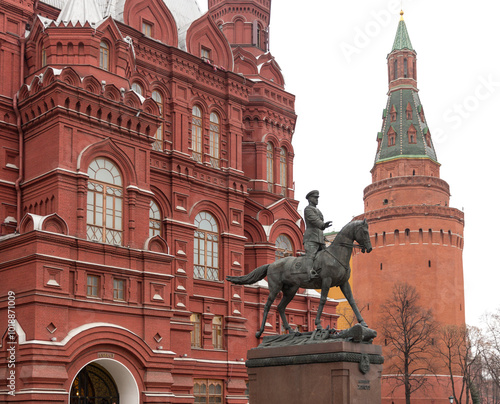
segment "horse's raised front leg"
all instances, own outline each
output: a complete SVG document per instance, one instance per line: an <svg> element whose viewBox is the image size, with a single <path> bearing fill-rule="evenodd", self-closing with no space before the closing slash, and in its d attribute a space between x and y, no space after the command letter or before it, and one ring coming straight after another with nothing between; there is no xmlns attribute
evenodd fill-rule
<svg viewBox="0 0 500 404"><path fill-rule="evenodd" d="M318 308L317 315L315 320L315 324L318 330L322 328L321 323L321 317L323 309L327 299L328 293L330 289L331 285L331 278L323 278L322 280L322 284L320 302Z"/></svg>
<svg viewBox="0 0 500 404"><path fill-rule="evenodd" d="M260 338L264 330L269 310L270 310L271 306L280 290L280 286L276 286L270 290L267 302L266 302L263 313L263 317L261 326L260 330L256 332L256 338ZM271 289L271 285L269 285L270 287Z"/></svg>
<svg viewBox="0 0 500 404"><path fill-rule="evenodd" d="M361 314L358 308L354 299L350 284L347 282L343 283L345 284L340 285L340 288L345 297L349 303L358 321L362 326L367 327L368 327Z"/></svg>
<svg viewBox="0 0 500 404"><path fill-rule="evenodd" d="M287 306L293 298L299 288L298 284L293 286L285 286L283 289L283 296L278 306L278 311L281 317L283 324L284 328L290 332L288 333L294 333L294 330L290 326L288 322L286 317L285 310Z"/></svg>

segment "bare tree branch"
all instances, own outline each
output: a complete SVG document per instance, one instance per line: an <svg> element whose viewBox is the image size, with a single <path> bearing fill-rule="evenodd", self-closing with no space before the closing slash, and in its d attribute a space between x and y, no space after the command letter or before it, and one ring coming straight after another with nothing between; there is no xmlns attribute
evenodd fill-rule
<svg viewBox="0 0 500 404"><path fill-rule="evenodd" d="M404 386L405 391L406 403L410 403L411 394L427 385L429 380L425 375L434 372L429 354L429 347L433 344L437 326L433 318L431 310L427 310L419 305L419 296L415 288L405 283L398 283L393 286L392 294L381 308L381 314L383 318L382 333L389 349L388 360L389 365L388 371L395 382L395 386Z"/></svg>

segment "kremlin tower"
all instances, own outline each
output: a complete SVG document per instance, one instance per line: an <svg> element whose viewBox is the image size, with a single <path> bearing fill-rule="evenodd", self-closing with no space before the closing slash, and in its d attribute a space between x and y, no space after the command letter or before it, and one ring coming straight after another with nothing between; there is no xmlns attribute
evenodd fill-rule
<svg viewBox="0 0 500 404"><path fill-rule="evenodd" d="M368 255L357 252L353 257L353 286L360 306L366 306L363 315L370 328L379 329L379 337L376 342L384 346L384 338L380 331L382 327L381 306L390 297L394 283L405 282L415 287L420 297L420 305L432 310L434 318L442 325L465 325L463 266L462 262L464 219L463 212L449 206L450 192L449 186L440 176L440 167L417 87L417 59L402 13L393 46L387 57L389 86L387 103L383 111L381 131L377 135L377 149L372 174L372 183L364 189L364 214L357 218L366 218L369 222L373 253ZM447 386L449 377L443 369L430 390L423 392L419 390L411 396L421 402L437 403L447 402L451 391ZM390 375L383 375L382 403L395 403L404 402L404 389L392 391L390 384ZM388 362L384 366L384 374L388 369Z"/></svg>

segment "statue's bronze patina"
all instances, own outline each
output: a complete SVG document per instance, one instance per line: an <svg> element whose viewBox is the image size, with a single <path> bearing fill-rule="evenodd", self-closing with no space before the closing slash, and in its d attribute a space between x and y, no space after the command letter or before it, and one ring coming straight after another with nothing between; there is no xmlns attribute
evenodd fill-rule
<svg viewBox="0 0 500 404"><path fill-rule="evenodd" d="M323 230L331 226L331 221L324 222L322 212L317 207L319 200L319 191L314 190L305 195L309 203L304 212L304 217L306 228L303 239L303 243L305 251L305 258L302 265L309 271L309 281L317 275L313 267L313 262L317 252L326 249Z"/></svg>
<svg viewBox="0 0 500 404"><path fill-rule="evenodd" d="M367 327L357 307L348 281L351 273L349 263L353 248L359 246L353 243L358 242L363 253L372 251L367 222L358 220L348 223L337 235L330 245L317 253L313 267L317 275L311 279L309 273L296 269L304 266L305 257L286 257L272 263L261 266L246 275L237 277L230 276L226 279L236 284L250 285L267 277L269 286L269 296L264 308L264 315L260 329L256 334L257 339L263 333L269 309L279 292L283 291L283 297L278 306L278 311L283 321L284 328L291 333L295 332L288 323L285 313L285 308L294 297L299 288L321 289L321 296L315 323L317 329L321 329L321 316L330 287L339 286L350 305L358 321L362 326Z"/></svg>

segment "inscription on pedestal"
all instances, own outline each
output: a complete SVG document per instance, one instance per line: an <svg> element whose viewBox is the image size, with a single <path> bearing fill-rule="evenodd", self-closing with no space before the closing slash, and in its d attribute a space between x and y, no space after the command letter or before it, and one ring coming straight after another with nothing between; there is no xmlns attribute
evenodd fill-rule
<svg viewBox="0 0 500 404"><path fill-rule="evenodd" d="M358 390L370 390L370 381L368 380L358 380L358 387L357 385Z"/></svg>

